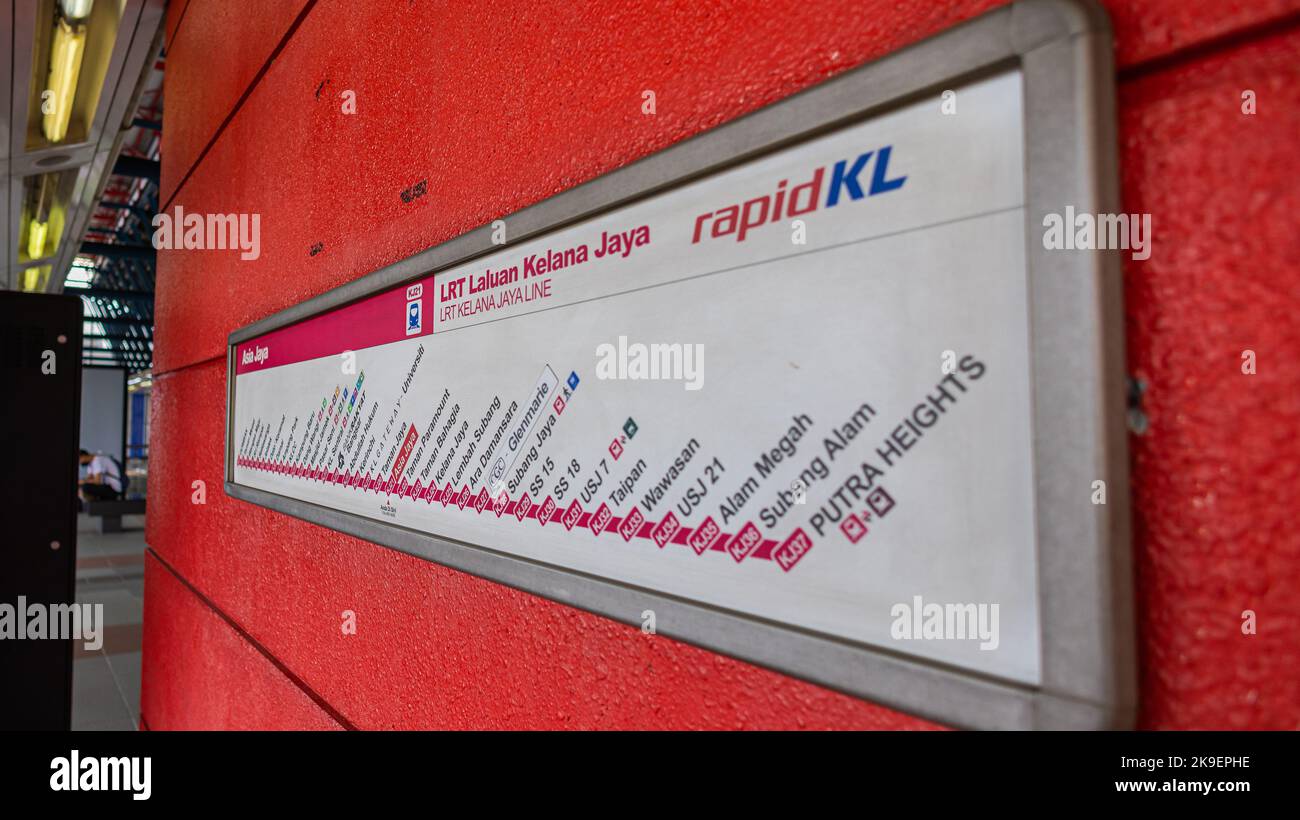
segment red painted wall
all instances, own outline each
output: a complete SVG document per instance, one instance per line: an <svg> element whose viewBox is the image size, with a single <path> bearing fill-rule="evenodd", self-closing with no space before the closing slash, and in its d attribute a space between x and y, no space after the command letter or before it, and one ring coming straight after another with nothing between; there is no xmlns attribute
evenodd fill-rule
<svg viewBox="0 0 1300 820"><path fill-rule="evenodd" d="M317 0L258 3L256 13L230 13L224 0L173 0L169 15L162 188L168 209L262 214L262 254L255 262L224 252L160 251L142 714L150 728L343 727L931 728L924 721L229 499L221 492L225 338L229 331L999 5L998 0L717 0L692 3L576 0L485 0L477 3ZM1142 727L1300 728L1300 531L1290 519L1300 506L1299 232L1300 0L1107 0L1117 37L1125 210L1153 213L1156 253L1126 270L1130 372L1147 382L1148 433L1133 437ZM1239 357L1246 347L1258 351L1259 374L1242 376ZM432 195L406 204L399 192L424 178ZM340 611L358 613L358 635L340 634ZM1258 612L1258 635L1240 634L1244 609ZM1241 114L1243 89L1258 93L1258 114ZM340 92L355 90L358 114L342 115ZM657 92L657 116L639 111L644 89ZM207 482L207 504L190 503L194 480Z"/></svg>

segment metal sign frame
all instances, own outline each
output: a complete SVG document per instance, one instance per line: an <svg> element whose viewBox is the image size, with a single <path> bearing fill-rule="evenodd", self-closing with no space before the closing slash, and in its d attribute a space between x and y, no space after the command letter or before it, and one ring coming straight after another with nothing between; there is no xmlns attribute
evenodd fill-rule
<svg viewBox="0 0 1300 820"><path fill-rule="evenodd" d="M1112 36L1105 13L1091 0L1020 0L505 217L517 243L920 99L933 98L937 107L945 87L1009 69L1022 71L1026 176L1026 260L1029 283L1033 447L1042 675L1040 686L1022 685L885 649L874 648L436 536L233 483L232 420L236 344L500 249L484 226L233 332L228 339L225 486L227 495L626 623L646 609L655 610L658 629L666 635L945 724L975 728L1120 728L1132 725L1136 708L1122 302L1119 257L1117 251L1047 251L1040 240L1043 216L1071 205L1084 214L1119 212ZM1107 504L1092 504L1093 482L1100 480L1110 489Z"/></svg>

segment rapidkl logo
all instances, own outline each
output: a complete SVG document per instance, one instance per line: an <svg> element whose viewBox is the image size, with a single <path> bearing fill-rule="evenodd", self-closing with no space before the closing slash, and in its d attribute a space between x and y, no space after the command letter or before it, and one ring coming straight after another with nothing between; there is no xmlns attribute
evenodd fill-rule
<svg viewBox="0 0 1300 820"><path fill-rule="evenodd" d="M810 180L787 190L788 180L782 179L773 193L700 215L696 218L692 244L700 242L707 228L709 238L717 238L734 234L737 242L744 241L749 232L764 225L776 223L784 218L796 217L816 211L821 205L822 189L828 167L831 172L824 207L833 208L844 198L855 201L902 188L908 177L889 178L889 164L893 146L886 146L877 150L863 153L851 162L846 159L816 170ZM870 182L865 182L863 173L874 157Z"/></svg>
<svg viewBox="0 0 1300 820"><path fill-rule="evenodd" d="M422 333L422 284L418 283L408 287L406 291L407 306L406 311L406 329L404 333L408 336Z"/></svg>

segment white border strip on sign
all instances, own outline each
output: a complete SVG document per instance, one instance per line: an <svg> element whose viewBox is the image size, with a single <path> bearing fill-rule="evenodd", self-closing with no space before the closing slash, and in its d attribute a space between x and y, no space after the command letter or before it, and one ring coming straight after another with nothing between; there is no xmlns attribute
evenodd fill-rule
<svg viewBox="0 0 1300 820"><path fill-rule="evenodd" d="M626 623L630 612L655 611L660 633L935 721L970 728L1125 728L1135 720L1135 677L1121 280L1117 251L1047 252L1040 241L1043 216L1071 205L1081 213L1118 213L1113 57L1109 22L1095 0L1021 0L505 217L516 243L888 110L966 80L1014 67L1023 73L1027 190L1026 255L1029 274L1036 520L1042 641L1042 684L1031 687L742 615L664 594L520 558L487 547L454 541L233 483L230 422L234 395L235 344L496 250L487 225L238 330L228 338L225 490L231 496ZM1109 504L1092 505L1090 488L1097 479L1110 486Z"/></svg>

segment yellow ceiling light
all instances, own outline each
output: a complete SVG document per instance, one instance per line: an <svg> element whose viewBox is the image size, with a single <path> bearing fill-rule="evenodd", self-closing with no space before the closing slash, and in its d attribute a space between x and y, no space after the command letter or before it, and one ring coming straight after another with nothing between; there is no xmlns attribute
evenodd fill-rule
<svg viewBox="0 0 1300 820"><path fill-rule="evenodd" d="M49 274L51 267L47 266L28 268L21 272L22 278L22 289L27 292L40 292L44 290Z"/></svg>
<svg viewBox="0 0 1300 820"><path fill-rule="evenodd" d="M29 259L35 260L45 256L45 249L47 240L51 207L54 194L55 180L52 174L47 173L41 176L35 187L27 238L27 251Z"/></svg>
<svg viewBox="0 0 1300 820"><path fill-rule="evenodd" d="M60 142L66 137L70 120L82 62L85 52L87 27L84 22L91 6L88 2L65 3L55 26L46 91L41 94L42 131L49 142Z"/></svg>
<svg viewBox="0 0 1300 820"><path fill-rule="evenodd" d="M48 232L48 222L38 222L34 220L29 224L28 237L28 246L27 250L29 259L38 259L44 256L44 249L46 244Z"/></svg>

